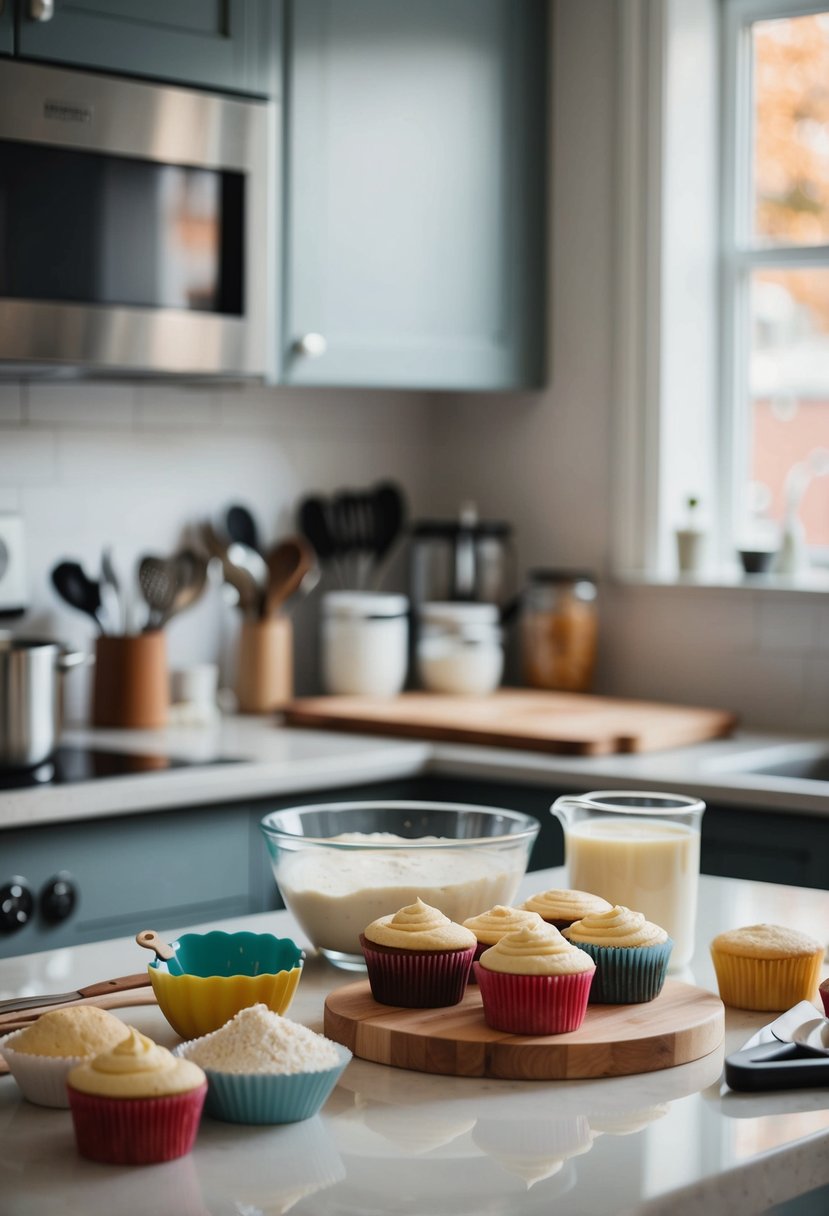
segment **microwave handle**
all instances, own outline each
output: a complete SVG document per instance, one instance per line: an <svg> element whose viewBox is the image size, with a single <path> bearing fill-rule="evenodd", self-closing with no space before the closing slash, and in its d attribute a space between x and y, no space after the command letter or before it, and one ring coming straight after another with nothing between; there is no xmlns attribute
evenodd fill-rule
<svg viewBox="0 0 829 1216"><path fill-rule="evenodd" d="M29 19L39 22L46 22L51 20L54 15L54 0L30 0L29 5Z"/></svg>

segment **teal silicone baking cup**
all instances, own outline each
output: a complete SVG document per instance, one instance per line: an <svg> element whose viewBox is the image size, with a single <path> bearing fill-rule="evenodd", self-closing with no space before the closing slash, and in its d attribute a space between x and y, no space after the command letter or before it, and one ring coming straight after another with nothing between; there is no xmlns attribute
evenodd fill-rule
<svg viewBox="0 0 829 1216"><path fill-rule="evenodd" d="M589 955L597 965L589 997L589 1004L630 1004L647 1002L658 996L663 987L674 942L669 938L663 943L647 947L608 947L579 942L572 943Z"/></svg>
<svg viewBox="0 0 829 1216"><path fill-rule="evenodd" d="M351 1051L340 1044L333 1043L340 1058L338 1065L325 1070L290 1074L232 1074L201 1066L207 1077L208 1087L204 1110L206 1114L220 1121L248 1124L282 1124L302 1121L315 1115L327 1100L352 1057ZM195 1040L175 1047L174 1054L186 1057Z"/></svg>

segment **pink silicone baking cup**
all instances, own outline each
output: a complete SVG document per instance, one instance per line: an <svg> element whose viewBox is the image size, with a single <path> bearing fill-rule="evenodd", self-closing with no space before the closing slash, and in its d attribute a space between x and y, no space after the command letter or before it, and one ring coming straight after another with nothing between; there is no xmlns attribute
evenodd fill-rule
<svg viewBox="0 0 829 1216"><path fill-rule="evenodd" d="M152 1098L120 1098L104 1097L83 1093L68 1086L69 1101L76 1137L78 1152L91 1160L112 1164L149 1164L171 1160L187 1154L193 1147L207 1090L206 1082L198 1088L185 1093Z"/></svg>
<svg viewBox="0 0 829 1216"><path fill-rule="evenodd" d="M377 950L361 935L360 942L365 958L373 998L379 1003L410 1008L432 1008L454 1005L460 1002L464 995L475 950L474 945L464 950L443 951Z"/></svg>
<svg viewBox="0 0 829 1216"><path fill-rule="evenodd" d="M595 969L567 975L547 976L514 975L492 971L477 962L474 966L481 994L485 1021L490 1028L514 1034L529 1035L547 1035L568 1033L577 1029L583 1022Z"/></svg>

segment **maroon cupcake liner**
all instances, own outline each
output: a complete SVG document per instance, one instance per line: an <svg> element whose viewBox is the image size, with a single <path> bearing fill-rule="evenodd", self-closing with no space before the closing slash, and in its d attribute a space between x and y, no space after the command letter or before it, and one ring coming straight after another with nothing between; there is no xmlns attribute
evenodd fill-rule
<svg viewBox="0 0 829 1216"><path fill-rule="evenodd" d="M193 1147L207 1091L206 1081L198 1088L184 1093L152 1098L114 1098L83 1093L68 1086L69 1103L74 1126L78 1151L82 1156L95 1161L113 1164L136 1165L164 1162L186 1155Z"/></svg>
<svg viewBox="0 0 829 1216"><path fill-rule="evenodd" d="M376 947L360 934L360 943L366 962L368 977L374 999L381 1004L413 1008L433 1008L458 1004L464 995L475 950L474 945L462 950L442 951L421 951Z"/></svg>
<svg viewBox="0 0 829 1216"><path fill-rule="evenodd" d="M473 965L470 969L467 984L477 984L477 978L475 972L474 963L477 963L485 950L491 948L491 943L489 944L478 942L473 957Z"/></svg>
<svg viewBox="0 0 829 1216"><path fill-rule="evenodd" d="M490 1028L514 1034L527 1035L548 1035L568 1033L577 1029L583 1023L595 970L565 975L515 975L492 971L480 964L475 964L485 1020Z"/></svg>

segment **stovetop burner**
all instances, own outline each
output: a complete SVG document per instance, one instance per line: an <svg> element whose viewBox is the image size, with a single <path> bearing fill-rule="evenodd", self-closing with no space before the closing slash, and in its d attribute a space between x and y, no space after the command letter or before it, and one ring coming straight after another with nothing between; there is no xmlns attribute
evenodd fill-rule
<svg viewBox="0 0 829 1216"><path fill-rule="evenodd" d="M191 760L161 755L114 752L90 748L62 746L56 749L50 760L36 768L23 770L0 770L0 790L4 790L53 785L73 784L98 779L168 771L180 768L242 763L238 757L217 757L207 760Z"/></svg>

